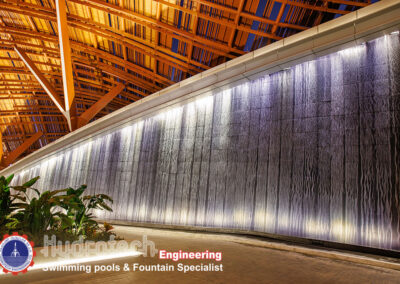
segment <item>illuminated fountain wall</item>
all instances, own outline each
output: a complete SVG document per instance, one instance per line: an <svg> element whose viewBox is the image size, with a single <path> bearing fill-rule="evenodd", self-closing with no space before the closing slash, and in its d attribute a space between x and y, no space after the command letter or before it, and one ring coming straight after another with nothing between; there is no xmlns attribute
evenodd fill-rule
<svg viewBox="0 0 400 284"><path fill-rule="evenodd" d="M90 193L106 193L114 198L114 212L98 216L102 218L168 224L231 228L249 230L334 241L381 248L399 250L400 150L400 53L399 35L392 35L278 72L155 115L131 122L129 126L104 133L50 156L18 174L17 184L39 174L41 178L37 188L55 189L87 183Z"/></svg>

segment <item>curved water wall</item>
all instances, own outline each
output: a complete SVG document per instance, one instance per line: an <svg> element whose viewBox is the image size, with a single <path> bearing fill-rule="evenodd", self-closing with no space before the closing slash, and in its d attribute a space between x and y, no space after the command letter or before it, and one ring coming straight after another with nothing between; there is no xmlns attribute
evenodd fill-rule
<svg viewBox="0 0 400 284"><path fill-rule="evenodd" d="M156 115L133 121L126 126L103 133L46 157L17 174L16 184L38 175L42 177L37 188L52 189L88 184L89 192L109 194L115 200L113 213L97 216L101 218L166 224L232 228L327 240L387 249L400 250L399 212L400 176L400 48L398 35L391 35L299 65L165 111Z"/></svg>

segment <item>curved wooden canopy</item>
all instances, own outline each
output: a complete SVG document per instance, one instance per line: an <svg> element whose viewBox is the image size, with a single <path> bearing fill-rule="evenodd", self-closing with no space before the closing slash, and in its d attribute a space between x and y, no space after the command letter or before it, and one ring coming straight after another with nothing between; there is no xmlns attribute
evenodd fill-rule
<svg viewBox="0 0 400 284"><path fill-rule="evenodd" d="M27 154L55 140L82 125L177 82L255 49L370 4L370 0L171 0L49 0L0 0L0 130L4 153L3 162L21 151L21 144ZM38 131L43 133L38 139Z"/></svg>

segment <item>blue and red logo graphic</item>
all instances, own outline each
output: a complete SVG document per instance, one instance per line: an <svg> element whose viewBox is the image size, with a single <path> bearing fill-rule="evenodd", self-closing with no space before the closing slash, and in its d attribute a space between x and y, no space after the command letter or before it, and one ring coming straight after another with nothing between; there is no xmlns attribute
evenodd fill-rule
<svg viewBox="0 0 400 284"><path fill-rule="evenodd" d="M3 272L6 273L10 272L14 275L17 275L19 272L26 273L29 267L33 266L34 262L32 261L36 254L34 250L33 251L34 244L28 240L26 235L21 236L16 232L11 235L4 235L3 239L0 243L0 265L3 269Z"/></svg>

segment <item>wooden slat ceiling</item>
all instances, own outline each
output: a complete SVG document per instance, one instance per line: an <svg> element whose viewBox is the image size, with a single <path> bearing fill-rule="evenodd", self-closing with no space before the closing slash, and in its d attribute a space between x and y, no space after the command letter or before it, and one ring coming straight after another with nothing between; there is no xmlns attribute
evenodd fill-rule
<svg viewBox="0 0 400 284"><path fill-rule="evenodd" d="M179 81L258 48L370 4L372 0L318 0L136 0L67 0L67 19L74 74L76 111L78 115L82 113L102 97L120 81L127 87L94 117L96 119ZM14 50L15 45L26 53L63 99L63 90L55 0L0 0L0 130L3 135L3 148L6 156L39 130L45 134L26 151L25 155L59 138L69 132L67 121Z"/></svg>

